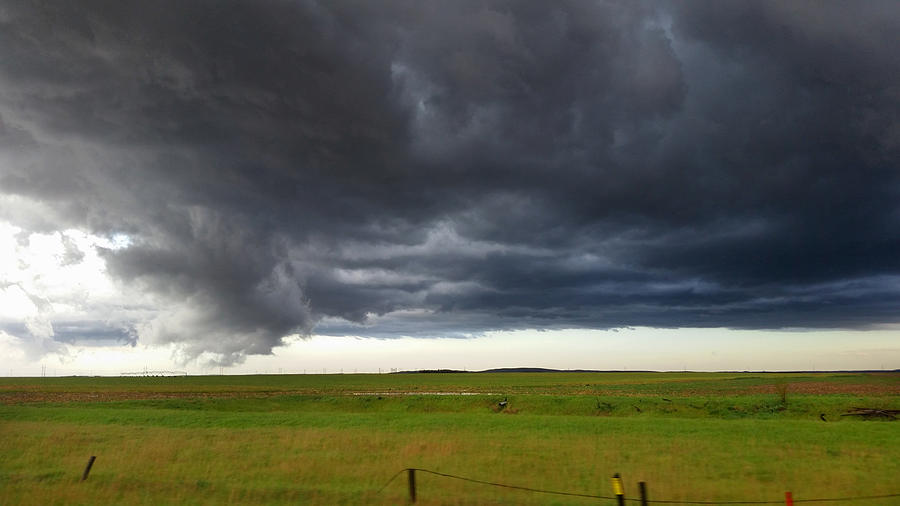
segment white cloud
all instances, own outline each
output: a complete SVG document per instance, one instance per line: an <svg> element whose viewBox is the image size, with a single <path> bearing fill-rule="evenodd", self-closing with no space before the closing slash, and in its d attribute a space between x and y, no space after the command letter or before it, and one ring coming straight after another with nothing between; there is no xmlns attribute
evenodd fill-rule
<svg viewBox="0 0 900 506"><path fill-rule="evenodd" d="M63 342L107 342L112 336L124 336L138 313L152 311L145 298L112 280L107 273L104 260L99 256L97 248L116 249L127 246L131 240L126 236L103 237L74 229L43 233L27 233L18 227L0 221L0 327L31 357L52 353L67 353Z"/></svg>

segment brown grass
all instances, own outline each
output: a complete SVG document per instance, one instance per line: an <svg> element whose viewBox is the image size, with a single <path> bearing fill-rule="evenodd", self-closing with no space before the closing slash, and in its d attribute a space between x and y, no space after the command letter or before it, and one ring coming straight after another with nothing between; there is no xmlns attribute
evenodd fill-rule
<svg viewBox="0 0 900 506"><path fill-rule="evenodd" d="M788 394L806 394L819 395L842 394L871 395L900 395L900 384L879 384L875 383L865 384L848 384L828 382L792 382L770 385L761 385L749 387L733 393L738 394L749 394L770 393L781 394L780 388L785 388Z"/></svg>
<svg viewBox="0 0 900 506"><path fill-rule="evenodd" d="M0 392L0 404L17 404L49 402L53 403L66 402L107 402L137 400L188 399L262 398L291 394L297 392L285 391L227 391L205 392L177 391L173 392L153 391L109 391L87 392L61 392L31 390L25 391Z"/></svg>

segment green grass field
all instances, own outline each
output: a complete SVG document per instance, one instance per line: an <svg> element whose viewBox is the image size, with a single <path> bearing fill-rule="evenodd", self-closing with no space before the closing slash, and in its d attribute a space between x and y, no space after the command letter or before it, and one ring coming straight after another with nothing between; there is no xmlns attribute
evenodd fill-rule
<svg viewBox="0 0 900 506"><path fill-rule="evenodd" d="M609 476L621 472L628 497L636 497L638 481L647 481L650 499L713 501L779 501L789 489L795 499L900 494L900 422L867 420L840 415L855 406L900 410L900 374L626 373L450 373L446 374L231 376L131 378L0 378L0 504L404 504L407 500L405 475L378 490L401 469L415 467L519 486L596 495L611 495ZM418 504L614 504L610 501L510 490L418 473ZM87 481L79 482L89 455L98 457ZM857 502L872 505L900 504L900 497Z"/></svg>

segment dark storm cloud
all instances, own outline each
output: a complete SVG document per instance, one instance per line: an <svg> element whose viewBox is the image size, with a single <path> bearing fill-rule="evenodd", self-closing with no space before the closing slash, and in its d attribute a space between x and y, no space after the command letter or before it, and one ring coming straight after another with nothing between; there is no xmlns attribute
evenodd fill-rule
<svg viewBox="0 0 900 506"><path fill-rule="evenodd" d="M675 5L632 2L271 2L88 2L80 4L7 2L0 10L0 185L3 189L2 216L29 230L85 228L102 235L126 234L131 245L102 252L112 274L158 299L156 315L133 323L141 338L183 345L188 357L208 352L224 362L271 350L285 334L319 332L368 335L460 336L495 329L629 326L860 327L897 321L900 271L900 117L900 61L894 54L900 11L896 3L698 2Z"/></svg>

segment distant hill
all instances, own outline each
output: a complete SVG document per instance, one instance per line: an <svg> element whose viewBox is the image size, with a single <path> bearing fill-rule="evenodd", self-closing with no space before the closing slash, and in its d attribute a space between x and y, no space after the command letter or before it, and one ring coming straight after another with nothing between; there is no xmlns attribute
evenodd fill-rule
<svg viewBox="0 0 900 506"><path fill-rule="evenodd" d="M400 374L437 373L443 374L448 373L458 373L469 372L471 371L466 371L447 369L428 369L426 370L400 371L393 372L392 374Z"/></svg>
<svg viewBox="0 0 900 506"><path fill-rule="evenodd" d="M497 368L479 371L467 371L447 369L426 370L398 371L394 374L429 373L558 373L571 372L575 373L596 372L622 372L620 371L610 371L588 370L579 369L575 370L562 370L545 368L527 367L520 367L516 368ZM648 372L646 371L628 371L631 372Z"/></svg>
<svg viewBox="0 0 900 506"><path fill-rule="evenodd" d="M531 367L520 367L516 368L498 368L485 370L479 372L492 373L517 373L521 372L540 373L564 373L568 372L575 373L607 373L614 372L618 373L625 372L651 372L653 371L639 370L631 370L625 371L617 370L613 371L605 370L566 369L562 370L558 369L539 368Z"/></svg>

